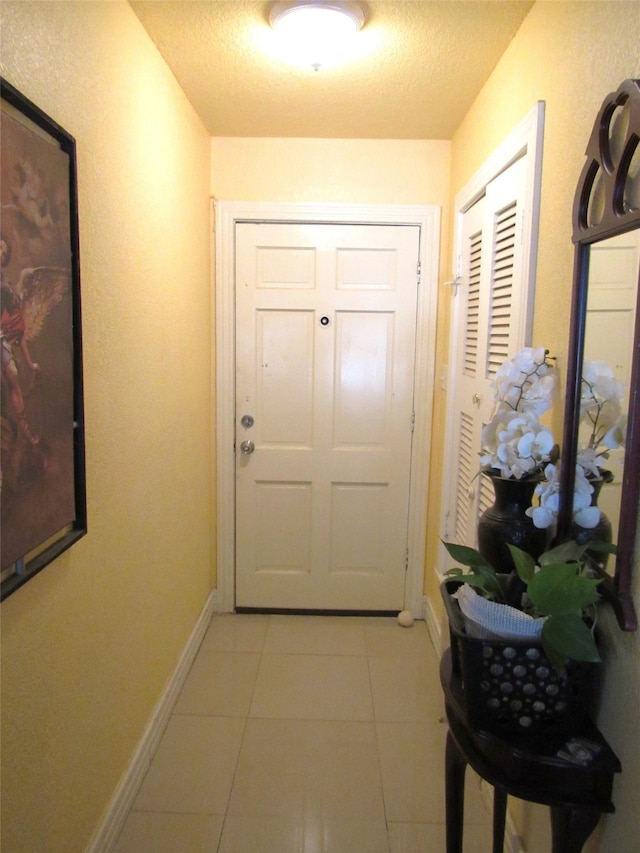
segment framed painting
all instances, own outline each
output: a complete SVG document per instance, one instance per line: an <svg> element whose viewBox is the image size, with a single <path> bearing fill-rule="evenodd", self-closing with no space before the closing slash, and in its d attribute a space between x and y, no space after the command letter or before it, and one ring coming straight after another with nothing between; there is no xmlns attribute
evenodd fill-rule
<svg viewBox="0 0 640 853"><path fill-rule="evenodd" d="M86 533L86 502L77 195L75 139L8 83L0 78L0 137L1 387L1 498L1 599L13 593Z"/></svg>

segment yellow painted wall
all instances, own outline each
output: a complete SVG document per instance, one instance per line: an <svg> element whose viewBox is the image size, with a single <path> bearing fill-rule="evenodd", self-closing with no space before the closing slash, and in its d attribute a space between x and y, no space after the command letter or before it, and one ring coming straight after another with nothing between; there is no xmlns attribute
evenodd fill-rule
<svg viewBox="0 0 640 853"><path fill-rule="evenodd" d="M568 324L573 256L571 240L571 211L574 191L584 160L584 150L595 118L604 97L627 77L640 77L640 4L636 2L550 2L538 0L452 139L452 198L539 99L546 102L542 195L533 343L546 346L559 357L560 372L564 376L568 342ZM640 787L640 739L638 735L637 710L640 705L640 634L623 635L606 612L604 629L607 657L599 723L622 759L624 773L615 783L614 796L618 813L605 819L588 849L605 853L631 853L636 850L640 833L640 812L637 806ZM546 853L550 848L546 808L526 806L519 816L527 853ZM437 542L431 529L425 581L431 598L440 605L433 572ZM640 609L640 565L635 582L635 598ZM557 406L554 427L561 436L561 405ZM439 483L432 483L432 494L439 495ZM445 316L446 306L441 303L441 317Z"/></svg>
<svg viewBox="0 0 640 853"><path fill-rule="evenodd" d="M73 853L84 850L96 828L201 611L211 586L210 464L210 330L209 137L128 5L123 2L3 2L0 8L2 35L1 74L77 138L87 447L88 535L2 604L2 849L10 853Z"/></svg>
<svg viewBox="0 0 640 853"><path fill-rule="evenodd" d="M2 702L3 848L12 851L82 851L95 828L198 615L215 574L211 566L211 410L208 191L222 200L442 205L443 213L441 280L450 277L450 199L539 98L547 103L539 268L534 338L565 358L572 255L569 237L571 200L589 130L602 97L625 77L638 75L640 28L637 3L537 2L452 142L404 141L209 139L126 2L49 2L1 4L2 46L0 72L72 133L78 141L84 331L89 535L2 605ZM604 822L600 852L630 853L640 833L635 797L640 786L636 710L640 705L640 635L623 636L607 623L608 659L600 722L626 765L614 791L619 813ZM519 817L530 853L549 850L546 813L528 806ZM448 314L447 291L440 285L438 364L446 362ZM444 420L445 392L436 391L434 460ZM436 472L430 485L430 498L437 504L440 479ZM427 561L427 589L431 584L433 562ZM429 546L434 555L435 528L430 528Z"/></svg>
<svg viewBox="0 0 640 853"><path fill-rule="evenodd" d="M218 199L229 201L319 202L363 204L410 204L443 206L445 214L449 195L450 145L448 141L363 140L232 138L214 138L211 143L212 161L211 193Z"/></svg>

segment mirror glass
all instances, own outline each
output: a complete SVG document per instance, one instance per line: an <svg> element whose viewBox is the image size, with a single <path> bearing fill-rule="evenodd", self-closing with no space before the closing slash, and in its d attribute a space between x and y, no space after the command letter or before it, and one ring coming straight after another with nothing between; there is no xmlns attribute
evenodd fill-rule
<svg viewBox="0 0 640 853"><path fill-rule="evenodd" d="M625 80L616 91L607 95L594 122L574 200L572 218L575 255L560 482L560 503L557 535L559 542L578 537L580 541L609 538L617 545L617 558L608 557L600 593L612 603L619 623L624 630L637 630L637 621L631 589L636 547L637 512L640 505L640 316L636 308L640 289L640 80ZM573 522L574 495L585 487L581 474L591 475L598 506L612 523L610 532L591 527L591 535L584 538ZM575 520L586 528L590 508L578 509ZM591 390L596 389L588 407L584 404ZM601 407L595 397L609 401ZM598 559L592 569L604 568ZM593 425L600 410L601 422ZM595 456L607 452L603 460Z"/></svg>
<svg viewBox="0 0 640 853"><path fill-rule="evenodd" d="M597 500L600 509L606 516L612 525L612 542L618 543L622 488L626 448L615 433L616 425L624 427L627 421L630 390L638 279L640 267L640 229L592 244L590 250L582 383L582 398L595 398L599 403L582 412L578 432L578 454L582 449L591 447L606 456L601 462L602 470L610 472L612 480L603 484ZM611 556L607 565L607 572L613 576L615 568L615 557Z"/></svg>

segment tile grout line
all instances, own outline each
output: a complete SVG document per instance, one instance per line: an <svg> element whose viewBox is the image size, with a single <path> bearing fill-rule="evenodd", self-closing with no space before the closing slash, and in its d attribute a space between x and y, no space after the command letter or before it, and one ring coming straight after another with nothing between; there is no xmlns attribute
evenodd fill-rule
<svg viewBox="0 0 640 853"><path fill-rule="evenodd" d="M230 785L224 813L221 824L220 831L216 853L221 853L225 827L229 814L229 809L233 793L241 757L251 713L251 709L258 681L258 677L265 652L265 648L269 629L271 622L271 616L267 615L267 626L265 630L259 654L259 660L252 691L244 718L244 722L242 734L239 745L233 774Z"/></svg>
<svg viewBox="0 0 640 853"><path fill-rule="evenodd" d="M379 784L382 802L386 834L387 851L391 852L391 843L389 827L389 823L384 786L378 729L372 677L371 672L371 658L374 657L369 651L366 645L366 629L365 632L365 647L367 651L367 665L369 676L369 680L371 699L373 714L373 729L375 741Z"/></svg>
<svg viewBox="0 0 640 853"><path fill-rule="evenodd" d="M383 703L376 708L375 698L378 693L380 673L376 667L376 661L382 658L399 661L407 657L428 656L432 649L416 648L411 641L408 645L402 641L398 646L393 642L388 642L390 635L385 634L372 636L372 642L367 644L367 626L363 624L359 627L364 636L359 634L360 640L364 639L364 655L358 655L351 652L347 656L352 658L366 656L367 682L362 682L368 685L369 701L371 712L371 719L357 719L349 718L349 722L373 725L373 742L369 741L376 750L375 765L371 764L371 770L376 773L377 779L376 783L379 792L384 824L380 823L380 833L378 838L381 850L385 850L389 853L397 848L393 846L406 837L403 832L409 832L406 838L413 837L412 830L397 828L392 831L393 824L399 825L403 823L421 825L424 821L417 819L406 821L389 821L389 810L392 806L392 800L386 801L383 768L383 752L382 745L384 741L381 728L388 721L384 719L385 710L390 700L383 695L378 697ZM238 776L243 750L248 749L249 723L253 720L278 720L289 719L307 722L339 722L345 718L327 717L326 710L314 719L295 716L295 706L291 705L289 697L283 696L283 709L288 709L290 713L286 718L264 716L252 717L251 713L259 685L259 676L266 659L273 655L282 656L282 651L269 652L269 632L273 625L273 618L268 614L268 621L264 631L257 634L252 641L250 651L244 635L237 641L234 634L233 648L219 651L232 652L234 659L239 661L240 656L249 652L257 656L258 660L251 691L245 690L245 704L235 707L244 712L239 714L219 713L220 710L229 710L229 706L217 706L213 713L180 714L173 712L172 717L185 717L236 718L243 728L236 726L236 732L240 734L234 763L229 765L229 769L233 768L228 777L229 781L228 794L217 815L219 822L217 839L211 849L222 853L230 842L229 833L235 838L235 830L231 822L234 818L230 813L230 804L239 780ZM310 641L300 644L306 651L288 653L309 659L323 654L317 650L327 648L322 636L314 630L310 636ZM295 631L285 643L283 635L272 633L271 639L276 641L275 647L292 648L295 644L297 635ZM353 650L353 637L348 631L345 637L345 648ZM345 657L334 652L326 652L332 656ZM392 795L394 790L390 787L387 792ZM416 839L419 831L413 830ZM245 648L239 648L238 645L243 646L243 636ZM225 827L227 831L227 840L225 841ZM423 725L430 726L429 722L425 721ZM174 814L184 814L180 810ZM438 722L432 721L438 728ZM141 812L150 812L146 808ZM433 688L437 689L436 681ZM203 650L199 648L198 655ZM255 639L262 640L256 643ZM385 649L389 654L384 654ZM399 719L398 723L404 722Z"/></svg>

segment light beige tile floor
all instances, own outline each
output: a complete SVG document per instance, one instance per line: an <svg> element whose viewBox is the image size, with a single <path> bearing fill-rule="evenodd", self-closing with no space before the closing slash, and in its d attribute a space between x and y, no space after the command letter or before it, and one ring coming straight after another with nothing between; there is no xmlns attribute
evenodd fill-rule
<svg viewBox="0 0 640 853"><path fill-rule="evenodd" d="M115 848L115 853L444 853L444 747L446 732L436 656L423 621L404 629L393 619L378 618L262 615L215 615ZM480 793L478 778L467 770L464 853L483 853L491 848L490 818Z"/></svg>

